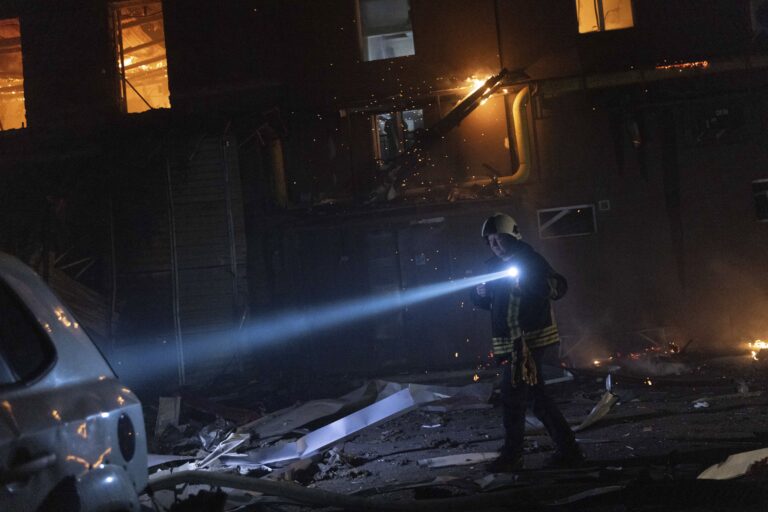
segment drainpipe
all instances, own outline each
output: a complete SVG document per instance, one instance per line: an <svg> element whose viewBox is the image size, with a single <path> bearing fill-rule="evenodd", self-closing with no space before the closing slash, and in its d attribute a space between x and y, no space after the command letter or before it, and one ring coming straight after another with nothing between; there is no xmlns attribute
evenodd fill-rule
<svg viewBox="0 0 768 512"><path fill-rule="evenodd" d="M505 176L498 178L499 184L507 185L520 184L526 182L530 176L531 168L531 148L527 107L530 101L530 87L526 85L516 95L513 104L513 117L516 149L518 158L518 169L510 176Z"/></svg>

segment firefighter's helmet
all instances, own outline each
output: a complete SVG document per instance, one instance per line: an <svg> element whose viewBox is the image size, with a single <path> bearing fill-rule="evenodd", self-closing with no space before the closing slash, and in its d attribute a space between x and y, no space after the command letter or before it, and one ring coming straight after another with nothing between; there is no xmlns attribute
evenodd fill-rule
<svg viewBox="0 0 768 512"><path fill-rule="evenodd" d="M503 213L495 213L494 215L486 219L481 230L481 236L486 237L492 234L509 234L519 241L522 237L516 222L512 217Z"/></svg>

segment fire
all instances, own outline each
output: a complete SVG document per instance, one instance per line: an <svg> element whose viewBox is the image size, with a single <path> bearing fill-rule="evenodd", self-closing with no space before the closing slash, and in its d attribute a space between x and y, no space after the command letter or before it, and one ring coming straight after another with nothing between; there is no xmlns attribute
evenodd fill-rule
<svg viewBox="0 0 768 512"><path fill-rule="evenodd" d="M613 360L613 356L611 356L607 357L595 358L592 362L593 366L596 367L601 367L606 364L610 365Z"/></svg>
<svg viewBox="0 0 768 512"><path fill-rule="evenodd" d="M750 348L751 354L752 359L756 361L760 360L760 355L761 351L768 348L768 342L763 341L758 339L751 343L748 343L748 347Z"/></svg>
<svg viewBox="0 0 768 512"><path fill-rule="evenodd" d="M462 101L477 91L481 88L486 84L487 80L491 78L490 75L483 78L478 78L473 75L473 76L467 78L466 81L469 92L461 99L457 101L457 105ZM491 88L487 88L483 93L481 97L480 104L481 105L485 104L489 98L492 91Z"/></svg>
<svg viewBox="0 0 768 512"><path fill-rule="evenodd" d="M684 62L661 65L656 66L656 69L663 70L673 70L696 69L705 69L709 67L709 62L705 60L701 61Z"/></svg>
<svg viewBox="0 0 768 512"><path fill-rule="evenodd" d="M474 382L478 382L480 380L480 376L476 373L475 375L474 373L473 380Z"/></svg>
<svg viewBox="0 0 768 512"><path fill-rule="evenodd" d="M648 377L644 380L644 384L649 385L647 386L652 386L653 384L652 380Z"/></svg>
<svg viewBox="0 0 768 512"><path fill-rule="evenodd" d="M476 91L486 83L490 76L481 79L474 76L472 76L465 79L471 88L470 94Z"/></svg>

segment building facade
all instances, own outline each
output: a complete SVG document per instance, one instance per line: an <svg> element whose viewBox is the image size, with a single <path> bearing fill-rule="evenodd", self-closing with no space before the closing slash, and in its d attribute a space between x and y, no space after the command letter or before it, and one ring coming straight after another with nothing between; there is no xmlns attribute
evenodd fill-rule
<svg viewBox="0 0 768 512"><path fill-rule="evenodd" d="M478 235L482 218L498 210L516 217L524 237L569 279L570 291L555 307L564 340L562 356L575 364L647 343L688 342L737 350L741 342L765 336L766 284L766 97L765 2L742 0L623 0L536 2L529 0L334 0L130 1L66 0L53 11L43 2L3 2L0 10L1 62L7 84L1 88L3 205L2 247L60 278L100 305L94 321L115 361L140 374L142 347L159 347L169 364L157 371L164 382L206 382L232 370L266 369L287 362L314 371L377 374L403 369L424 370L486 363L489 348L487 319L458 293L309 336L254 350L244 325L283 311L304 310L357 297L380 296L479 274L489 253ZM503 70L507 71L469 109L463 100Z"/></svg>

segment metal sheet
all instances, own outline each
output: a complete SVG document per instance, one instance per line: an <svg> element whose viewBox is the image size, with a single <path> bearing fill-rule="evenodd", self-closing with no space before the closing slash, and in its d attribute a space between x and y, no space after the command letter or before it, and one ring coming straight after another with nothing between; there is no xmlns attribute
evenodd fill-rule
<svg viewBox="0 0 768 512"><path fill-rule="evenodd" d="M252 462L267 464L290 461L309 457L323 449L344 439L363 429L405 413L415 408L417 404L409 389L404 389L394 394L356 412L309 433L296 441L280 446L266 448L250 452L248 459ZM223 463L228 459L222 458Z"/></svg>
<svg viewBox="0 0 768 512"><path fill-rule="evenodd" d="M708 479L721 480L732 479L743 475L747 473L752 465L768 460L768 448L761 449L735 454L728 457L724 462L711 466L699 475L696 479Z"/></svg>
<svg viewBox="0 0 768 512"><path fill-rule="evenodd" d="M377 381L376 385L380 388L378 401L353 413L305 435L293 442L252 451L248 453L247 461L262 464L284 463L309 457L334 444L364 429L406 413L419 406L447 398L462 395L488 399L492 390L491 384L480 383L459 387L434 386ZM242 463L243 457L225 457L221 458L222 462L233 464ZM353 393L361 393L359 389Z"/></svg>

